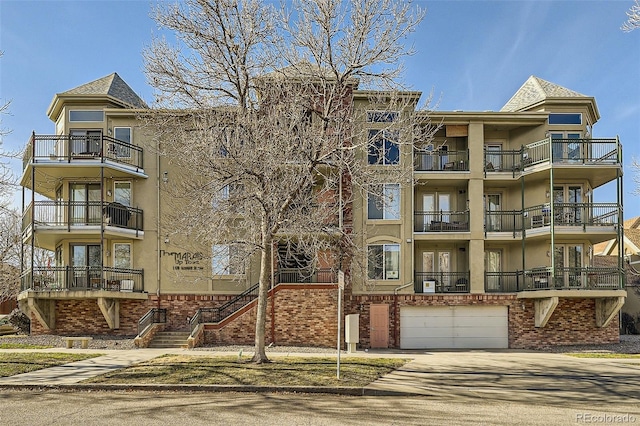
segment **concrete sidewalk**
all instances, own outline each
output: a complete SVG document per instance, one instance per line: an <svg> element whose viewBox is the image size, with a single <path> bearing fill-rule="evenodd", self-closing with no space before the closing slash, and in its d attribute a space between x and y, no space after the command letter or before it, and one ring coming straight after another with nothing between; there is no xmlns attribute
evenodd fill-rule
<svg viewBox="0 0 640 426"><path fill-rule="evenodd" d="M619 402L640 401L640 359L618 359L576 358L561 354L529 352L511 350L431 351L372 351L340 355L344 357L399 357L413 360L401 368L362 388L332 387L227 386L205 385L115 385L81 384L83 380L167 354L176 354L197 356L230 355L230 352L198 351L173 349L94 350L52 348L44 350L0 350L0 352L45 352L100 353L104 356L0 379L0 388L13 388L56 387L72 389L136 389L204 391L287 392L329 393L351 395L421 395L433 398L498 398L502 400L520 401L547 399L549 403L577 401ZM268 356L334 357L329 353L288 353L269 352Z"/></svg>

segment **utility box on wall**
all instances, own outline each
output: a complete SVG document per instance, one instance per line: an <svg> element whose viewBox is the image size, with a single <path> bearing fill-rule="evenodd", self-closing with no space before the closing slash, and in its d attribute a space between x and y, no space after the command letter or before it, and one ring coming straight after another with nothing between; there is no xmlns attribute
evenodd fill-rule
<svg viewBox="0 0 640 426"><path fill-rule="evenodd" d="M350 353L355 352L357 343L359 343L359 314L351 314L345 316L345 341L347 345L347 352Z"/></svg>

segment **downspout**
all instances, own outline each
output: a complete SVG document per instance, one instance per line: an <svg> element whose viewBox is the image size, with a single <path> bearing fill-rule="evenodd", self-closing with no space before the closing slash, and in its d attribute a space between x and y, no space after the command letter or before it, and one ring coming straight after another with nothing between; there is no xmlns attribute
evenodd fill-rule
<svg viewBox="0 0 640 426"><path fill-rule="evenodd" d="M272 245L271 252L270 268L271 274L271 293L272 291L271 298L271 342L276 346L275 337L275 301L274 268L274 260L273 253L274 249Z"/></svg>
<svg viewBox="0 0 640 426"><path fill-rule="evenodd" d="M36 142L35 137L35 132L33 132L32 137L32 166L31 181L32 185L31 194L31 247L30 260L31 280L32 280L31 284L33 287L34 271L34 261L35 239L35 181L36 177L35 170L35 156L36 150L35 146Z"/></svg>
<svg viewBox="0 0 640 426"><path fill-rule="evenodd" d="M101 249L101 256L100 273L101 281L104 273L104 255L108 252L108 248L106 248L104 242L105 224L104 220L101 220L101 237L100 241ZM100 174L100 194L101 192L100 201L100 205L101 213L105 202L104 195L104 156L101 161ZM87 282L90 283L91 282L90 275L90 266L88 266L87 275Z"/></svg>
<svg viewBox="0 0 640 426"><path fill-rule="evenodd" d="M554 289L555 287L556 270L555 265L555 218L554 193L553 194L554 183L553 139L550 135L549 135L549 149L550 171L550 186L549 190L550 218L551 244L550 252L551 254L551 276L553 281Z"/></svg>
<svg viewBox="0 0 640 426"><path fill-rule="evenodd" d="M525 250L526 246L525 241L526 237L525 216L524 217L525 209L525 185L524 162L524 146L521 146L521 162L522 166L521 181L521 206L522 216L521 220L522 222L521 229L522 227L521 236L521 246L522 264L523 282L524 286L524 274L526 269L525 262Z"/></svg>
<svg viewBox="0 0 640 426"><path fill-rule="evenodd" d="M618 256L619 274L621 274L622 289L626 288L626 274L623 269L623 259L624 229L623 198L623 182L621 168L616 172L617 176L618 190L617 196L619 208L618 222ZM617 135L616 139L618 147L620 165L622 166L622 147L619 141L619 137Z"/></svg>
<svg viewBox="0 0 640 426"><path fill-rule="evenodd" d="M414 280L408 283L400 286L394 289L394 318L393 325L394 347L397 348L398 346L398 329L397 325L398 309L398 291L408 287L414 285Z"/></svg>
<svg viewBox="0 0 640 426"><path fill-rule="evenodd" d="M157 254L156 270L157 282L156 287L157 307L159 310L161 306L160 299L161 271L161 223L160 218L161 214L160 191L161 184L160 161L160 141L157 139L156 154L156 180L157 184L156 209L156 232Z"/></svg>

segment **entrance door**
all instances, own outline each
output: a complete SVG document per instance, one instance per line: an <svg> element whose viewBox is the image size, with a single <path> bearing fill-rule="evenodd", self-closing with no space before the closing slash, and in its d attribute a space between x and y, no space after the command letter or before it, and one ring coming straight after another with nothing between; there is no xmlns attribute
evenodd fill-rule
<svg viewBox="0 0 640 426"><path fill-rule="evenodd" d="M553 191L555 218L556 224L569 224L581 223L582 217L582 205L583 201L582 194L583 194L582 187L578 185L563 185L559 186L554 186Z"/></svg>
<svg viewBox="0 0 640 426"><path fill-rule="evenodd" d="M371 348L388 348L389 344L389 305L385 304L370 304L370 342Z"/></svg>

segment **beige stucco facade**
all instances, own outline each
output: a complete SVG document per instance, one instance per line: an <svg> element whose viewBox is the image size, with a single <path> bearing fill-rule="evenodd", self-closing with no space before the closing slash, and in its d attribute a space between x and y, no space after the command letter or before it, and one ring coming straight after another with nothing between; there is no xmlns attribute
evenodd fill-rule
<svg viewBox="0 0 640 426"><path fill-rule="evenodd" d="M497 303L507 307L509 330L529 327L519 320L520 298L536 304L530 323L543 328L555 310L568 306L596 306L590 315L601 318L598 327L608 326L624 293L620 268L596 269L593 264L593 244L621 237L622 206L621 189L622 163L620 142L615 138L594 139L592 127L600 118L594 99L532 77L500 112L436 111L415 117L413 110L421 94L408 91L400 116L412 116L412 126L439 126L432 140L415 144L404 122L367 122L370 92L354 91L353 104L358 117L356 137L367 138L370 130L398 132L398 162L368 165L378 175L399 176L392 168L407 172L402 182L389 181L389 191L400 196L394 212L372 215L369 195L355 196L350 206L361 268L350 270L345 314L366 311L369 305L384 304L400 296L427 308L432 305L492 306ZM74 315L65 301L78 299L98 304L111 330L117 334L119 306L129 306L132 318L156 305L180 299L180 312L189 318L210 301L231 299L258 282L257 258L248 259L245 271L231 275L213 274L211 247L175 233L169 220L174 203L167 189L185 174L160 152L153 129L143 123L146 106L116 74L55 96L48 113L55 126L55 136L33 136L27 148L22 184L25 189L24 247L49 249L55 256L46 266L27 259L20 305L48 332L56 331L56 317L51 311ZM598 204L593 191L606 184L617 185L617 202ZM388 336L405 333L400 320L402 305L390 310ZM526 338L511 337L511 341L526 346ZM365 335L369 335L369 324L360 323ZM552 297L560 298L560 303L547 302ZM202 301L189 306L184 300ZM372 261L371 252L381 256Z"/></svg>

